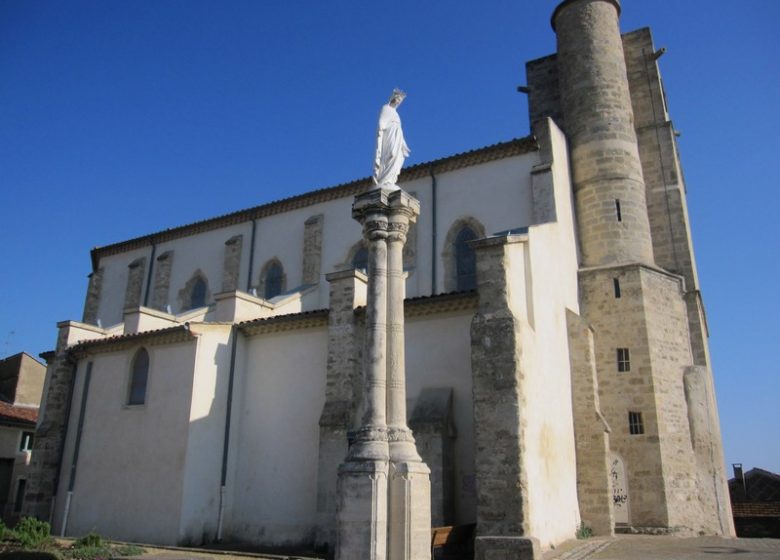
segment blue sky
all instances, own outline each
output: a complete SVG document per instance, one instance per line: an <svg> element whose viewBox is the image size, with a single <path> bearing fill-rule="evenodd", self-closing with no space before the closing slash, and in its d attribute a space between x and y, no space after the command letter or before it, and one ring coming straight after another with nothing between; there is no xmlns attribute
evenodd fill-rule
<svg viewBox="0 0 780 560"><path fill-rule="evenodd" d="M57 321L81 318L91 248L369 175L377 111L394 86L410 93L401 110L413 164L529 134L526 99L515 87L525 83L524 61L554 52L555 40L548 20L556 1L520 0L355 2L350 1L224 2L193 0L71 1L0 0L0 346L0 356L24 350L34 355L54 347ZM780 379L776 355L780 310L776 288L780 242L778 178L780 74L780 3L773 0L624 0L622 30L651 26L656 44L669 50L660 62L674 124L678 130L696 253L708 322L727 461L779 471Z"/></svg>

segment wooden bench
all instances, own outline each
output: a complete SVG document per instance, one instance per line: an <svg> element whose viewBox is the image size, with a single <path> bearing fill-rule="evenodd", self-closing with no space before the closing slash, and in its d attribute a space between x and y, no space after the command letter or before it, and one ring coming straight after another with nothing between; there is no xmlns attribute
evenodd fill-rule
<svg viewBox="0 0 780 560"><path fill-rule="evenodd" d="M475 524L469 524L465 525L451 526L432 528L431 544L432 560L471 560L473 557L473 548Z"/></svg>

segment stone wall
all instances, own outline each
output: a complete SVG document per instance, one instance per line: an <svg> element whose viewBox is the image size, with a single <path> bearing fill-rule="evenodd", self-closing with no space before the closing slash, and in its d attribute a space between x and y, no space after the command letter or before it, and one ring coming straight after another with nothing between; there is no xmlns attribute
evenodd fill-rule
<svg viewBox="0 0 780 560"><path fill-rule="evenodd" d="M684 377L685 396L692 443L698 467L696 474L699 487L703 490L698 494L703 516L711 526L718 528L720 533L726 535L734 535L734 522L731 511L727 484L723 484L726 478L722 461L718 461L721 451L721 442L718 418L712 415L714 396L709 369L703 366L691 366L686 369Z"/></svg>
<svg viewBox="0 0 780 560"><path fill-rule="evenodd" d="M548 117L553 119L559 127L563 128L563 116L561 112L560 89L558 75L557 56L553 54L542 58L526 62L526 75L528 91L529 121L533 127L539 122Z"/></svg>
<svg viewBox="0 0 780 560"><path fill-rule="evenodd" d="M431 496L431 521L433 528L455 524L455 499L454 492L456 460L454 442L456 434L452 410L453 390L449 387L430 387L422 390L410 417L409 426L413 431L417 449L425 464L430 468Z"/></svg>
<svg viewBox="0 0 780 560"><path fill-rule="evenodd" d="M683 378L685 371L693 362L688 331L687 314L683 297L683 283L679 278L647 269L639 269L641 273L641 285L645 319L647 327L650 364L652 371L657 413L659 445L661 450L670 527L683 527L708 533L718 532L718 526L712 523L713 509L704 513L699 506L698 495L702 489L710 492L710 488L700 489L697 482L697 464L693 452Z"/></svg>
<svg viewBox="0 0 780 560"><path fill-rule="evenodd" d="M558 48L557 61L562 110L565 121L564 129L570 142L573 179L577 209L583 266L598 266L629 262L654 263L645 198L645 190L633 121L633 115L618 20L617 2L599 1L566 2L560 5L553 16Z"/></svg>
<svg viewBox="0 0 780 560"><path fill-rule="evenodd" d="M125 295L124 308L136 308L140 306L144 282L146 278L146 257L141 257L131 262L128 266L127 275L128 273Z"/></svg>
<svg viewBox="0 0 780 560"><path fill-rule="evenodd" d="M354 309L366 303L366 290L367 276L356 269L328 274L326 278L330 284L330 307L328 317L328 349L325 402L319 421L319 441L317 503L318 531L316 540L319 547L333 549L336 537L337 489L338 467L347 454L348 432L356 423L356 415L362 396L363 329L359 316Z"/></svg>
<svg viewBox="0 0 780 560"><path fill-rule="evenodd" d="M98 319L98 312L100 303L102 288L103 272L103 268L99 268L89 275L89 280L82 321L89 324L96 324Z"/></svg>
<svg viewBox="0 0 780 560"><path fill-rule="evenodd" d="M576 447L578 499L582 521L593 530L594 535L614 535L614 523L613 498L610 484L609 457L609 436L610 428L601 412L598 390L593 330L582 317L567 309L567 322L569 338L569 357L571 366L572 386L572 401Z"/></svg>
<svg viewBox="0 0 780 560"><path fill-rule="evenodd" d="M323 235L324 215L318 214L307 219L304 224L303 257L303 265L302 284L318 284L320 280L322 253L322 243Z"/></svg>
<svg viewBox="0 0 780 560"><path fill-rule="evenodd" d="M527 396L523 386L527 375L522 359L523 353L520 342L523 338L524 319L515 315L511 305L511 264L507 249L510 237L485 239L473 243L477 256L477 272L479 307L472 321L471 338L477 495L477 522L476 559L481 560L512 552L518 554L529 546L534 550L539 544L531 538L528 491L529 485L528 473L523 469L527 421L523 417Z"/></svg>
<svg viewBox="0 0 780 560"><path fill-rule="evenodd" d="M243 235L237 235L232 237L225 242L225 247L223 271L221 291L224 292L239 290L239 278L243 241Z"/></svg>
<svg viewBox="0 0 780 560"><path fill-rule="evenodd" d="M169 304L170 279L174 253L171 251L167 251L157 257L155 263L153 291L151 307L159 310L166 311Z"/></svg>
<svg viewBox="0 0 780 560"><path fill-rule="evenodd" d="M647 191L647 204L652 233L654 253L657 264L668 270L684 276L688 287L693 288L698 285L689 228L684 185L677 148L674 128L667 111L666 100L651 35L648 27L623 35L623 43L643 172Z"/></svg>
<svg viewBox="0 0 780 560"><path fill-rule="evenodd" d="M30 469L31 473L23 505L22 515L50 521L53 498L56 494L62 456L62 451L68 423L75 371L75 366L71 361L67 353L68 327L59 329L56 349L47 368L47 381L44 388L44 394L31 456Z"/></svg>
<svg viewBox="0 0 780 560"><path fill-rule="evenodd" d="M630 522L634 526L679 528L717 532L710 522L703 520L697 493L712 490L699 488L695 474L697 466L692 447L682 374L692 361L687 325L687 315L681 289L681 279L641 265L621 267L580 272L583 315L593 324L601 408L612 430L610 437L610 448L620 454L625 462L628 479ZM641 412L644 433L630 434L628 412ZM617 348L628 348L630 359L628 371L618 371ZM616 297L615 279L619 282L620 297Z"/></svg>

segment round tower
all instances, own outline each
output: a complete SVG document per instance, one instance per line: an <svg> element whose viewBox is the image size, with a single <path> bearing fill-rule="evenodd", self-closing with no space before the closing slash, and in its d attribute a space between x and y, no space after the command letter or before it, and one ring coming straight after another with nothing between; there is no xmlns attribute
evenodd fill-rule
<svg viewBox="0 0 780 560"><path fill-rule="evenodd" d="M552 24L557 36L557 58L564 128L570 143L573 178L582 253L582 267L617 265L631 262L654 263L645 195L645 188L633 120L633 114L619 25L620 4L618 0L565 0L557 6L552 17Z"/></svg>

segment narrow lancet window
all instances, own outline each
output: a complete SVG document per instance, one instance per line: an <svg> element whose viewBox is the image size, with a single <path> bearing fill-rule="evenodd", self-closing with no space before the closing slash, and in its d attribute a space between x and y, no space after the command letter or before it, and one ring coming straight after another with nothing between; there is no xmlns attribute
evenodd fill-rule
<svg viewBox="0 0 780 560"><path fill-rule="evenodd" d="M478 237L470 227L466 226L461 229L454 242L456 271L456 287L457 291L462 291L471 290L476 288L476 258L474 250L468 243Z"/></svg>
<svg viewBox="0 0 780 560"><path fill-rule="evenodd" d="M149 365L149 355L145 348L140 348L136 354L132 364L131 377L127 405L144 405L145 399L148 377Z"/></svg>
<svg viewBox="0 0 780 560"><path fill-rule="evenodd" d="M621 298L621 291L620 282L618 278L614 278L613 280L614 290L614 297L617 298Z"/></svg>
<svg viewBox="0 0 780 560"><path fill-rule="evenodd" d="M206 305L206 295L207 289L205 281L201 278L197 278L192 288L189 309L195 309Z"/></svg>
<svg viewBox="0 0 780 560"><path fill-rule="evenodd" d="M621 204L619 199L615 199L616 216L618 222L622 222L622 217Z"/></svg>
<svg viewBox="0 0 780 560"><path fill-rule="evenodd" d="M264 292L264 299L270 299L281 294L283 290L283 270L281 264L274 262L267 269L266 274Z"/></svg>

